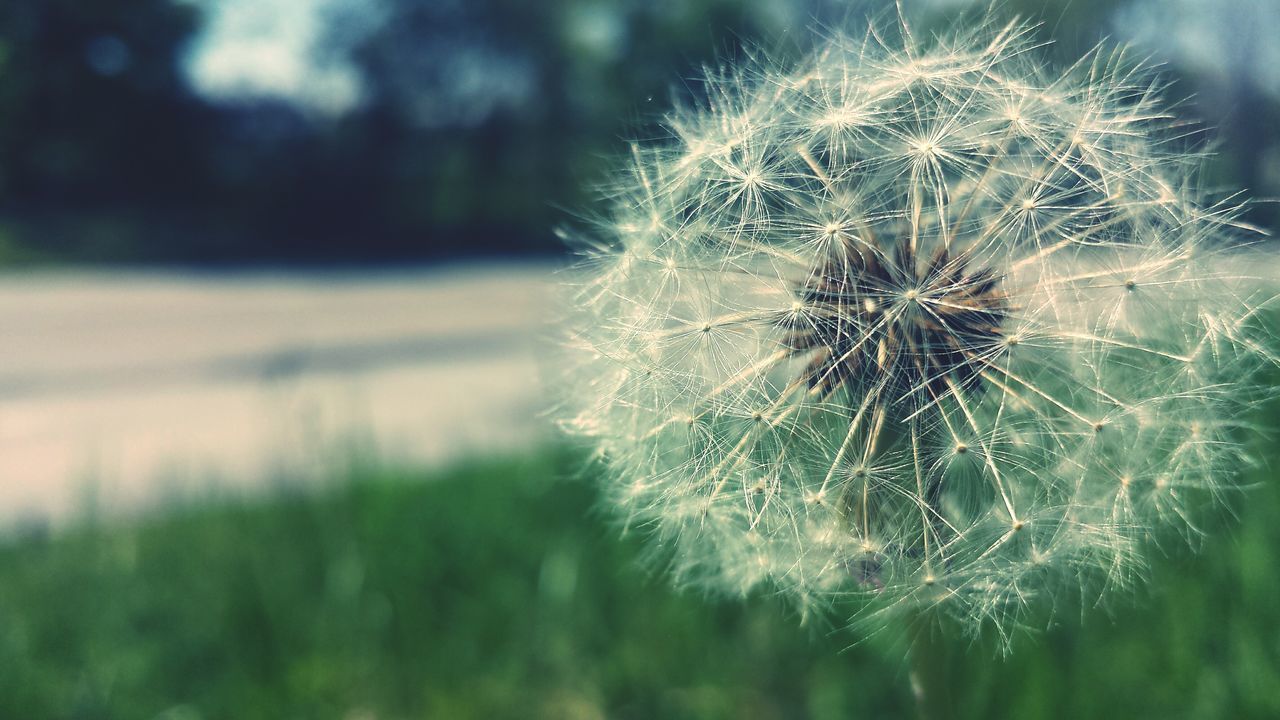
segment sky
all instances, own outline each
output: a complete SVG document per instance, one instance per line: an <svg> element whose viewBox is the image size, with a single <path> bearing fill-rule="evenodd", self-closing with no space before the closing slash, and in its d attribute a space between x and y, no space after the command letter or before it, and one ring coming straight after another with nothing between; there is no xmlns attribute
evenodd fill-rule
<svg viewBox="0 0 1280 720"><path fill-rule="evenodd" d="M233 101L267 98L283 99L320 115L339 115L358 105L361 99L361 80L357 69L337 53L325 53L328 13L354 9L372 22L377 14L376 0L184 0L207 12L205 27L188 50L183 69L196 92L214 100Z"/></svg>
<svg viewBox="0 0 1280 720"><path fill-rule="evenodd" d="M174 0L195 5L206 13L204 26L186 53L182 67L192 87L201 95L218 103L271 99L287 101L318 117L336 117L361 105L364 88L360 72L350 61L345 52L382 22L384 12L381 0ZM401 57L407 64L397 76L384 80L399 90L414 122L423 127L470 126L482 121L499 106L525 103L535 81L528 60L494 45L481 35L444 31L422 37L423 46ZM579 17L594 46L614 44L619 31L612 13L600 12ZM444 28L463 25L466 1L441 3L433 9ZM341 12L341 25L334 26L331 17Z"/></svg>
<svg viewBox="0 0 1280 720"><path fill-rule="evenodd" d="M1247 82L1274 97L1280 97L1280 45L1274 39L1280 31L1280 1L1268 0L1135 0L1116 12L1114 24L1120 36L1154 52L1157 58L1168 60L1222 82Z"/></svg>

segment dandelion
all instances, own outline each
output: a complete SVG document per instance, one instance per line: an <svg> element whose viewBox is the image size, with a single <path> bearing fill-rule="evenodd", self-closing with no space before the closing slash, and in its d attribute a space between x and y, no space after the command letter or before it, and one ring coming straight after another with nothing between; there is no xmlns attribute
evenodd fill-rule
<svg viewBox="0 0 1280 720"><path fill-rule="evenodd" d="M783 69L766 61L706 75L704 101L671 112L664 140L636 144L599 231L577 239L587 252L574 288L571 381L563 425L594 444L608 465L607 495L627 527L647 530L679 583L735 595L762 589L788 596L804 616L850 607L862 617L928 609L948 614L971 632L988 625L1007 632L1028 609L1073 593L1096 598L1139 577L1150 549L1168 537L1199 538L1201 518L1233 487L1247 458L1238 437L1244 407L1259 397L1254 370L1273 361L1253 321L1270 299L1216 259L1247 233L1232 202L1207 203L1196 185L1198 155L1187 151L1149 73L1117 53L1095 52L1063 73L1050 75L1036 61L1028 27L1014 23L924 40L900 24L896 39L874 26L863 38L835 37L798 66Z"/></svg>

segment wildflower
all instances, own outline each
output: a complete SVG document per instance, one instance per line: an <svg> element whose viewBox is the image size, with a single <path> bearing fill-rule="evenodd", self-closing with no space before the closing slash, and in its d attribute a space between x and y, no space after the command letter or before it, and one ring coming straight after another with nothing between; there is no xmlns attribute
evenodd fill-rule
<svg viewBox="0 0 1280 720"><path fill-rule="evenodd" d="M863 40L834 38L800 66L782 70L767 63L707 75L705 102L672 112L666 140L636 145L607 219L591 239L574 293L573 356L565 427L595 443L609 467L608 496L629 525L650 530L680 583L740 594L762 586L791 597L805 614L853 599L889 611L937 607L973 630L990 621L1004 629L1038 599L1127 585L1169 527L1194 540L1202 510L1231 488L1246 457L1235 435L1242 406L1258 396L1249 380L1257 366L1272 360L1251 323L1266 299L1214 259L1242 235L1235 205L1205 205L1196 187L1197 156L1180 148L1148 72L1099 51L1057 76L1038 67L1025 25L1012 24L922 42L903 27L894 43L874 26Z"/></svg>

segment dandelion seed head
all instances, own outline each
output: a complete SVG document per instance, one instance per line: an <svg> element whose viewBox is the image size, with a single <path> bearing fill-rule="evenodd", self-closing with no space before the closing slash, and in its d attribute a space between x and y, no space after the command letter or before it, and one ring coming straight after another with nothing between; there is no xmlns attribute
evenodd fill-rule
<svg viewBox="0 0 1280 720"><path fill-rule="evenodd" d="M1002 634L1034 605L1070 593L1090 596L1133 584L1151 547L1167 536L1196 537L1199 519L1234 486L1245 459L1235 420L1259 392L1252 379L1261 365L1273 361L1250 322L1268 299L1218 268L1213 259L1241 239L1236 206L1208 201L1196 188L1197 156L1179 145L1149 72L1100 50L1060 74L1039 65L1025 25L987 26L928 41L878 28L857 38L832 37L808 59L788 69L760 60L748 67L707 73L704 100L671 112L667 139L638 143L612 194L612 208L590 239L572 291L571 349L563 426L593 443L608 463L607 496L627 525L647 530L679 583L736 595L766 588L790 597L803 609L850 608L867 616L934 606L973 630L994 623Z"/></svg>

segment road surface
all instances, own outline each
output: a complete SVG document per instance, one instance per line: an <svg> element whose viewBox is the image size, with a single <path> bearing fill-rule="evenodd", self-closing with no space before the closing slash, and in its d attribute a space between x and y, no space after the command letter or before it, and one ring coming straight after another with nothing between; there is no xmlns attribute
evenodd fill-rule
<svg viewBox="0 0 1280 720"><path fill-rule="evenodd" d="M391 462L439 464L467 456L515 452L550 434L537 415L544 408L534 348L550 316L550 266L512 265L369 273L251 273L95 272L0 276L0 528L64 522L91 505L108 512L128 512L211 486L244 488L283 478L331 478L357 454Z"/></svg>

